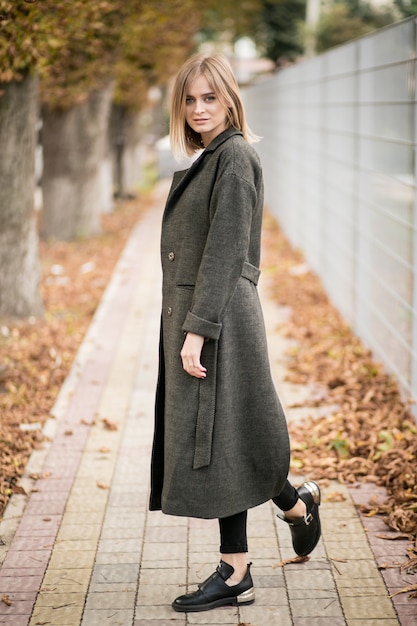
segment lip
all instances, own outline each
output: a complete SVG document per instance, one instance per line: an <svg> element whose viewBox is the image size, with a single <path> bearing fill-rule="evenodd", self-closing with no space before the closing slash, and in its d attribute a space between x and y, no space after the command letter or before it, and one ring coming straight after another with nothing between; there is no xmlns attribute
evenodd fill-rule
<svg viewBox="0 0 417 626"><path fill-rule="evenodd" d="M196 119L195 118L194 123L199 124L205 123L205 122L209 121L208 119L204 119L198 118L200 119Z"/></svg>

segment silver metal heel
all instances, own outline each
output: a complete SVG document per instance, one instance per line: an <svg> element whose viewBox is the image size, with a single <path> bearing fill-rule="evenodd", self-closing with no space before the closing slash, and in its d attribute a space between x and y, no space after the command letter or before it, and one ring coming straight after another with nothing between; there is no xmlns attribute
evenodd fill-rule
<svg viewBox="0 0 417 626"><path fill-rule="evenodd" d="M238 596L237 595L236 600L237 604L248 604L254 602L255 598L255 591L254 587L251 587L251 588L247 590Z"/></svg>
<svg viewBox="0 0 417 626"><path fill-rule="evenodd" d="M307 481L309 482L305 482L303 486L309 491L312 496L313 500L315 504L320 505L321 499L320 489L316 483L312 481Z"/></svg>

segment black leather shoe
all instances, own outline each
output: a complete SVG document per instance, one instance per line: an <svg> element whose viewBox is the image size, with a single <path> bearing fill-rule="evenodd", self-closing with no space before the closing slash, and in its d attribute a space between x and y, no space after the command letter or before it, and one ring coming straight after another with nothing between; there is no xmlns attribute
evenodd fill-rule
<svg viewBox="0 0 417 626"><path fill-rule="evenodd" d="M199 612L222 606L239 606L252 604L255 599L255 595L252 578L250 572L251 562L248 566L247 572L244 578L239 584L232 586L228 586L225 581L232 576L234 572L234 568L228 564L221 560L219 565L214 573L202 583L198 585L198 590L192 593L180 596L172 604L173 609L178 612Z"/></svg>
<svg viewBox="0 0 417 626"><path fill-rule="evenodd" d="M305 517L290 519L281 514L276 515L288 524L290 528L294 550L300 556L306 556L311 553L316 546L321 536L321 526L319 514L319 507L321 499L320 490L317 484L311 480L302 485L297 489L299 496L305 503L307 511Z"/></svg>

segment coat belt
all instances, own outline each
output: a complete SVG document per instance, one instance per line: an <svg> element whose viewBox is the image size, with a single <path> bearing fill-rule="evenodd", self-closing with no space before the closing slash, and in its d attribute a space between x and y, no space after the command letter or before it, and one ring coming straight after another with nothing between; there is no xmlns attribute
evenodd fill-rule
<svg viewBox="0 0 417 626"><path fill-rule="evenodd" d="M197 415L195 448L194 453L193 469L198 469L209 466L211 462L212 442L214 426L216 402L216 379L217 359L218 341L208 341L204 347L204 362L207 368L208 374L206 379L200 380L199 395L199 406ZM241 276L249 280L256 285L257 285L260 274L259 268L245 261L242 271Z"/></svg>
<svg viewBox="0 0 417 626"><path fill-rule="evenodd" d="M241 276L249 280L256 285L258 284L259 277L261 272L260 269L253 265L248 262L244 262L243 268L241 274Z"/></svg>
<svg viewBox="0 0 417 626"><path fill-rule="evenodd" d="M204 362L207 368L207 378L199 381L199 405L196 424L196 435L194 455L193 469L199 469L210 465L211 460L212 442L214 426L216 397L216 379L217 359L218 341L208 341L204 347Z"/></svg>

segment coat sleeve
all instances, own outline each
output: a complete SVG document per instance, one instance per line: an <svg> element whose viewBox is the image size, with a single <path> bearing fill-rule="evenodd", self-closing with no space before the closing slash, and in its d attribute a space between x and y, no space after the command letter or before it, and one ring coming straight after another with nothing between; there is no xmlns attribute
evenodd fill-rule
<svg viewBox="0 0 417 626"><path fill-rule="evenodd" d="M250 238L252 215L257 202L256 186L231 171L220 176L214 187L210 205L210 226L196 282L192 306L183 324L183 330L201 335L209 339L218 339L221 333L223 313L234 291L241 274L247 256Z"/></svg>

